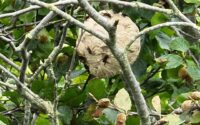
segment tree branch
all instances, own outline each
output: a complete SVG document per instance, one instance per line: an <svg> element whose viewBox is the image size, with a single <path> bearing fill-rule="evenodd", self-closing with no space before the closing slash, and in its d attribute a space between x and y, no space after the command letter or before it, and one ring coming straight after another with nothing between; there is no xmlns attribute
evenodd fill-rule
<svg viewBox="0 0 200 125"><path fill-rule="evenodd" d="M0 82L0 86L4 86L9 88L13 90L16 90L18 88L16 86L7 82L5 83L1 81Z"/></svg>
<svg viewBox="0 0 200 125"><path fill-rule="evenodd" d="M75 19L70 15L62 11L55 6L54 5L45 3L41 1L35 0L27 0L30 2L34 4L36 4L40 6L42 6L48 9L53 11L57 14L61 16L67 20L71 23L76 25L81 28L92 34L98 38L104 41L108 41L108 38L100 34L96 33L96 31L94 31L86 26L82 23L79 21Z"/></svg>
<svg viewBox="0 0 200 125"><path fill-rule="evenodd" d="M84 0L78 0L81 7L87 12L89 16L93 18L96 22L105 28L106 30L110 30L112 28L112 24L109 22L107 22L106 18L105 18L98 13L93 7L89 5L88 1ZM105 23L106 22L108 23Z"/></svg>
<svg viewBox="0 0 200 125"><path fill-rule="evenodd" d="M47 101L45 101L36 94L34 93L29 89L12 74L11 72L6 69L1 65L0 64L0 69L3 71L10 77L14 80L15 80L16 84L18 88L18 92L28 100L32 103L39 107L40 108L44 111L51 115L52 115L53 111L53 107L51 103Z"/></svg>
<svg viewBox="0 0 200 125"><path fill-rule="evenodd" d="M67 29L69 25L69 23L67 23L66 26L65 25L62 31L62 35L59 43L58 46L54 47L53 51L52 51L48 57L43 64L39 66L39 67L31 77L28 81L31 82L35 79L42 70L43 68L48 66L56 57L59 52L62 48L65 40L66 34Z"/></svg>
<svg viewBox="0 0 200 125"><path fill-rule="evenodd" d="M13 17L21 15L25 13L27 13L38 9L43 8L41 6L33 5L29 7L24 9L19 10L14 12L2 14L0 15L0 19L3 18L9 17ZM54 3L50 3L53 5L58 6L70 4L77 4L77 1L75 0L62 0L64 1L59 1Z"/></svg>
<svg viewBox="0 0 200 125"><path fill-rule="evenodd" d="M4 36L0 36L0 39L7 42L8 44L9 42L9 44L14 51L16 51L16 47L14 43L12 42L14 41Z"/></svg>
<svg viewBox="0 0 200 125"><path fill-rule="evenodd" d="M139 87L139 82L137 81L135 76L132 71L127 57L126 52L123 51L119 49L115 46L116 38L116 30L118 22L117 20L110 26L111 25L107 22L109 21L104 21L104 17L97 13L96 10L91 7L88 6L90 6L87 2L86 0L78 0L80 4L85 10L89 15L92 19L100 21L98 23L104 27L107 31L109 35L109 41L105 43L107 44L107 45L110 49L112 53L115 57L117 61L118 61L121 68L123 77L125 80L125 85L130 88L131 88L131 91L128 91L130 96L131 96L132 101L134 101L136 106L137 111L141 118L141 124L144 125L150 125L150 120L148 108L145 100L143 94L142 96L140 85ZM91 12L95 11L94 13ZM97 18L98 16L98 19L94 19ZM105 26L107 26L108 24L108 27ZM86 8L88 9L85 9Z"/></svg>
<svg viewBox="0 0 200 125"><path fill-rule="evenodd" d="M183 14L182 13L173 2L172 0L166 0L167 2L171 7L174 13L174 15L178 16L182 21L187 21L185 22L194 23L190 20Z"/></svg>
<svg viewBox="0 0 200 125"><path fill-rule="evenodd" d="M20 71L20 67L9 59L7 57L0 53L0 59L1 59L6 63L10 65L17 70Z"/></svg>
<svg viewBox="0 0 200 125"><path fill-rule="evenodd" d="M137 35L133 37L131 41L127 44L126 50L128 50L128 48L132 45L134 41L142 35L143 35L149 32L163 27L174 26L188 26L193 28L200 32L200 27L199 27L196 25L192 23L184 22L168 22L164 23L152 26L148 28L146 28L138 33Z"/></svg>
<svg viewBox="0 0 200 125"><path fill-rule="evenodd" d="M108 3L106 2L114 4L121 5L128 7L139 8L153 11L158 12L159 12L171 15L173 14L173 11L169 9L165 9L157 7L151 6L150 5L139 2L134 1L130 2L123 1L117 0L94 0L94 2L101 1L99 2L104 2Z"/></svg>

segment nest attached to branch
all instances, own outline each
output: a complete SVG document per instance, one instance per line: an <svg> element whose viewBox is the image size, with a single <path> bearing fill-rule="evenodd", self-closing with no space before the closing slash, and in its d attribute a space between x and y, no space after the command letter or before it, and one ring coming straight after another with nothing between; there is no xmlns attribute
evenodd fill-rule
<svg viewBox="0 0 200 125"><path fill-rule="evenodd" d="M84 32L81 38L78 46L77 51L80 57L83 57L85 63L89 68L90 73L95 76L99 78L101 78L110 77L120 73L120 68L119 64L105 43L101 40L91 34L87 32ZM103 10L103 11L98 12L103 16L109 21L114 22L117 20L119 21L117 26L116 33L116 46L119 48L124 49L126 45L130 42L131 38L132 38L138 34L139 30L135 23L128 17L121 14L116 14L111 11L107 10ZM139 54L140 50L140 39L138 38L131 46L129 49L128 54L128 58L130 63L134 63ZM108 36L108 34L106 30L92 19L93 18L89 18L84 22L85 26L86 26L103 35Z"/></svg>

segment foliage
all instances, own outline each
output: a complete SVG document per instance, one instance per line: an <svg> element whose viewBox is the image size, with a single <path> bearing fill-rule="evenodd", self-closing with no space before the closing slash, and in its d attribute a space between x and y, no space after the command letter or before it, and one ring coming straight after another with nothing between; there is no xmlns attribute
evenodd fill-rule
<svg viewBox="0 0 200 125"><path fill-rule="evenodd" d="M131 65L133 71L140 83L141 89L151 113L155 116L152 120L155 124L160 125L167 123L168 125L191 124L195 125L200 124L200 98L199 94L200 84L200 69L199 65L200 43L183 36L189 32L181 27L177 27L178 32L183 33L183 35L177 35L176 31L171 27L164 27L149 32L141 37L142 46L140 55L135 63ZM132 103L129 93L120 75L109 78L91 78L88 71L80 57L74 55L79 29L76 25L71 24L67 24L68 28L65 37L64 45L50 65L46 67L39 73L38 77L31 82L28 86L33 92L37 94L43 99L55 103L55 91L59 97L57 111L60 125L117 125L118 114L123 113L126 117L126 125L140 125L140 120L133 101ZM35 72L42 63L43 64L55 47L60 39L64 23L67 22L57 15L53 20L42 29L37 36L28 43L28 51L31 51L30 60L26 71L26 75L29 79ZM15 40L14 43L17 47L22 42L26 34L36 27L37 25L50 10L42 8L14 17L0 18L0 36L4 35ZM0 84L0 124L5 125L15 125L23 123L25 106L24 102L25 98L19 94L19 91ZM155 12L136 8L116 6L109 4L109 9L117 10L128 16L136 23L140 30L162 23L179 19L178 18L159 12ZM30 3L23 0L0 0L0 15L29 7ZM178 0L174 3L189 16L194 16L197 25L200 25L198 9L199 0L183 0L180 6ZM22 66L22 59L19 53L14 51L8 42L0 38L0 53L4 55L18 66ZM50 117L45 112L34 105L31 106L31 121L37 125L50 125L52 121ZM73 6L67 5L64 10L69 13L72 13L75 18L82 21L87 18L84 10L74 10L77 6ZM169 8L168 3L164 0L137 0L152 6L159 6L163 8ZM0 57L0 64L16 76L20 77L20 72L4 61ZM7 74L0 70L0 81L16 85ZM104 7L99 3L94 1L95 9L100 10ZM89 78L85 90L84 85ZM56 0L46 0L49 3ZM70 70L71 61L74 64ZM55 74L51 73L52 69ZM56 80L52 77L55 75Z"/></svg>

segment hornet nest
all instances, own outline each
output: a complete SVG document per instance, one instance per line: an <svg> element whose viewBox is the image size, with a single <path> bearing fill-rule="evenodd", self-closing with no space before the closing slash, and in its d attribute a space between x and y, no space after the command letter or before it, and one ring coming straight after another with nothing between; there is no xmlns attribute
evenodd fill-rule
<svg viewBox="0 0 200 125"><path fill-rule="evenodd" d="M85 63L89 68L90 73L95 76L99 78L108 77L110 77L120 73L120 68L119 64L105 43L101 40L91 34L87 32L83 32L83 33L78 44L77 51L80 57L83 57ZM116 47L123 49L124 49L126 45L130 42L131 38L132 38L138 34L139 30L135 23L133 23L131 19L128 17L121 14L116 14L109 10L105 10L98 12L103 16L108 20L114 23L117 19L119 21L117 26L116 33ZM140 39L138 38L131 46L129 49L128 54L128 58L130 63L134 63L139 54L140 50ZM92 19L93 18L89 18L84 22L85 26L86 26L103 35L108 36L108 34L106 30Z"/></svg>

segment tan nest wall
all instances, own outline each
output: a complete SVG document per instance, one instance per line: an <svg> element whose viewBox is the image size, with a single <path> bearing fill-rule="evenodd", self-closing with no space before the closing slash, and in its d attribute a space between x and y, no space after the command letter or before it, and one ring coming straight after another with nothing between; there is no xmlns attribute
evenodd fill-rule
<svg viewBox="0 0 200 125"><path fill-rule="evenodd" d="M78 54L85 59L85 63L89 68L90 73L95 76L101 78L106 77L110 77L120 73L120 67L117 61L111 53L109 49L103 41L97 38L91 34L87 32L84 32L81 39L77 49ZM119 20L119 22L117 26L116 35L116 46L119 48L124 49L126 45L130 42L131 38L137 34L138 34L139 30L135 23L133 23L131 19L128 17L124 16L121 14L115 14L111 11L107 10L104 10L99 12L101 15L105 17L108 21L112 21L113 22L117 20ZM135 61L139 54L140 50L140 39L138 38L131 46L128 53L128 58L130 63L136 62ZM108 34L106 30L101 26L95 22L92 18L89 18L83 23L87 26L97 32L103 35L108 36Z"/></svg>

